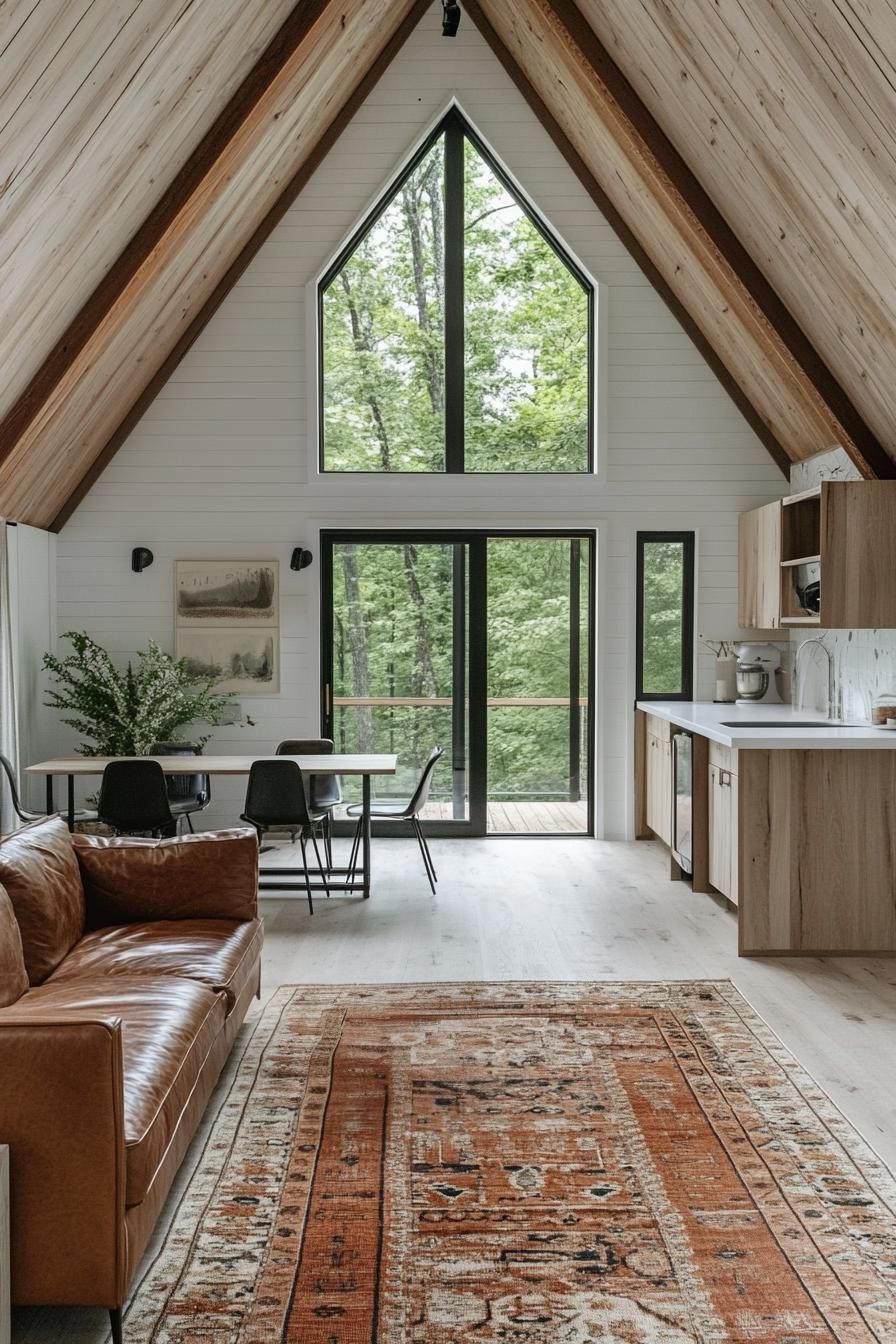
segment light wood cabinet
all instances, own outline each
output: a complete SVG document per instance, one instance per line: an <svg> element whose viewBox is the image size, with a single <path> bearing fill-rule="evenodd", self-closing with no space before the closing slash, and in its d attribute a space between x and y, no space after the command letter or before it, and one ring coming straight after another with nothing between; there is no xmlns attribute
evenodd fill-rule
<svg viewBox="0 0 896 1344"><path fill-rule="evenodd" d="M738 541L738 625L746 629L772 630L780 627L782 505L780 500L740 515Z"/></svg>
<svg viewBox="0 0 896 1344"><path fill-rule="evenodd" d="M709 823L709 881L714 888L733 902L737 903L738 875L738 846L737 775L731 770L721 765L711 763L709 769L709 792L708 801Z"/></svg>
<svg viewBox="0 0 896 1344"><path fill-rule="evenodd" d="M818 626L825 628L896 628L896 481L827 481L814 488L740 515L739 526L738 579L738 623L742 628L764 630ZM819 614L810 614L801 607L795 586L809 564L819 567L821 606Z"/></svg>
<svg viewBox="0 0 896 1344"><path fill-rule="evenodd" d="M648 730L646 740L646 825L667 845L671 844L672 778L671 740L658 738Z"/></svg>

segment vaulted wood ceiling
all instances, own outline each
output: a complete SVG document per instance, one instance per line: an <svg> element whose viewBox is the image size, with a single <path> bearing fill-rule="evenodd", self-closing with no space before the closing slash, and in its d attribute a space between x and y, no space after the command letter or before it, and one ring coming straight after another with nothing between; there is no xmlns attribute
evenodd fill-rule
<svg viewBox="0 0 896 1344"><path fill-rule="evenodd" d="M0 11L0 513L43 526L60 526L213 312L417 20L438 24L440 9L422 0L47 0L5 0ZM778 460L785 464L841 442L868 475L896 475L896 410L887 393L896 371L888 320L895 296L893 74L883 14L872 6L835 0L819 7L795 0L578 0L467 0L464 22L475 20L597 200L708 356Z"/></svg>

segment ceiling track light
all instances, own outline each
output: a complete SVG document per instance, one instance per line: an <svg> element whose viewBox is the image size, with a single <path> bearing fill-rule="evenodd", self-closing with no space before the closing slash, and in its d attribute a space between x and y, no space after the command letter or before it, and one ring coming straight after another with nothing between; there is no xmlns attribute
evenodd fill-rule
<svg viewBox="0 0 896 1344"><path fill-rule="evenodd" d="M457 33L460 24L461 10L457 0L442 0L443 10L442 35L446 37L454 37Z"/></svg>

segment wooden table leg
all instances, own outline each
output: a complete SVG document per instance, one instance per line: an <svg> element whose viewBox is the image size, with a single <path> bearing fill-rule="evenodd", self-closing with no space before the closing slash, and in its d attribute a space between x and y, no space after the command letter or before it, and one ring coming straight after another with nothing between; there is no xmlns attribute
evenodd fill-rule
<svg viewBox="0 0 896 1344"><path fill-rule="evenodd" d="M45 778L46 796L46 811L48 815L52 814L55 810L54 797L54 778L51 774L47 774Z"/></svg>
<svg viewBox="0 0 896 1344"><path fill-rule="evenodd" d="M371 876L371 783L370 776L366 774L362 778L362 836L363 858L363 898L368 900L370 896Z"/></svg>

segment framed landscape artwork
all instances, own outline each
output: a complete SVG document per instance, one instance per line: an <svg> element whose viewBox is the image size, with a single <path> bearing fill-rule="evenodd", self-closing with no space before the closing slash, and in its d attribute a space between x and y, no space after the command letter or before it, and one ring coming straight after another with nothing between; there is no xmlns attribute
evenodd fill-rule
<svg viewBox="0 0 896 1344"><path fill-rule="evenodd" d="M279 693L279 566L277 561L188 561L175 562L175 616L176 652L197 674L223 678L219 689L249 696Z"/></svg>

